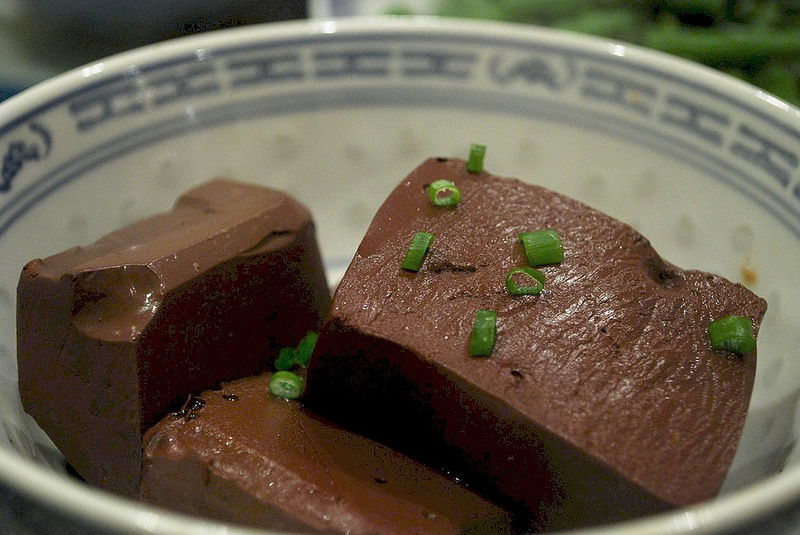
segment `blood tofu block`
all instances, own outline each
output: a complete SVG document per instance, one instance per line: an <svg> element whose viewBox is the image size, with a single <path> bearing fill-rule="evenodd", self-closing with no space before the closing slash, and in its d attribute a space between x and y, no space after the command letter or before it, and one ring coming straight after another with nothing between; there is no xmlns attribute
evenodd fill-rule
<svg viewBox="0 0 800 535"><path fill-rule="evenodd" d="M141 496L144 501L186 513L281 531L338 533L353 535L449 535L474 534L511 535L513 515L439 472L375 442L338 427L304 410L300 404L270 395L268 385L271 373L224 384L220 390L204 392L190 401L184 410L166 417L146 434Z"/></svg>
<svg viewBox="0 0 800 535"><path fill-rule="evenodd" d="M750 318L756 333L767 303L742 286L705 272L681 270L661 259L644 237L627 225L563 195L516 180L467 171L462 160L429 159L417 168L393 191L377 213L336 293L308 372L307 406L338 423L366 434L436 466L443 466L528 512L536 528L555 529L618 520L702 501L717 494L733 457L747 412L756 366L755 350L740 356L711 350L707 329L709 322L731 314ZM510 295L504 281L513 268L529 266L519 234L549 228L561 235L564 259L538 268L547 278L543 291L536 295ZM496 311L496 339L488 357L470 356L470 336L478 309ZM400 268L415 233L433 233L433 241L417 272ZM425 188L440 178L454 182L462 198L457 206L434 206Z"/></svg>
<svg viewBox="0 0 800 535"><path fill-rule="evenodd" d="M23 404L82 477L101 488L135 496L140 482L142 434L189 394L221 382L268 370L280 347L295 345L307 330L318 327L330 301L309 211L281 192L227 180L213 180L182 195L170 212L148 218L104 237L90 245L29 262L22 271L18 288L18 357L20 390Z"/></svg>

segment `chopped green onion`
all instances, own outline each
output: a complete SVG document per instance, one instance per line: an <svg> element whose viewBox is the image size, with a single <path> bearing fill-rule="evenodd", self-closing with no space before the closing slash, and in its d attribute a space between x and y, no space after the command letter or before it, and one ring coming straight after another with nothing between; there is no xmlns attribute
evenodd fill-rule
<svg viewBox="0 0 800 535"><path fill-rule="evenodd" d="M295 348L285 347L280 349L278 358L275 361L274 365L277 370L284 371L291 370L294 366L296 362L296 353Z"/></svg>
<svg viewBox="0 0 800 535"><path fill-rule="evenodd" d="M520 238L527 257L528 263L532 266L557 263L563 261L564 253L561 239L557 231L553 229L545 229L531 232L525 232L520 234Z"/></svg>
<svg viewBox="0 0 800 535"><path fill-rule="evenodd" d="M495 310L485 310L476 311L470 338L470 355L475 356L490 356L495 342L496 328L496 318L497 314Z"/></svg>
<svg viewBox="0 0 800 535"><path fill-rule="evenodd" d="M711 344L712 349L729 351L742 354L752 351L756 348L756 340L754 336L752 323L749 318L740 316L726 316L710 323L707 329Z"/></svg>
<svg viewBox="0 0 800 535"><path fill-rule="evenodd" d="M445 179L441 179L435 181L428 186L427 190L431 203L435 206L455 206L460 202L461 194L460 190L455 185L453 182Z"/></svg>
<svg viewBox="0 0 800 535"><path fill-rule="evenodd" d="M486 145L476 144L472 144L470 147L470 152L466 167L468 172L473 173L479 173L483 171L483 165L486 149Z"/></svg>
<svg viewBox="0 0 800 535"><path fill-rule="evenodd" d="M410 271L417 272L421 266L432 242L434 238L433 234L425 232L417 232L413 238L401 265L402 269Z"/></svg>
<svg viewBox="0 0 800 535"><path fill-rule="evenodd" d="M295 361L301 366L306 367L311 359L318 337L317 333L313 331L309 331L299 343L295 351Z"/></svg>
<svg viewBox="0 0 800 535"><path fill-rule="evenodd" d="M281 348L279 355L275 361L274 365L276 370L283 371L291 370L296 364L306 368L312 356L318 335L315 331L308 331L295 348L287 347Z"/></svg>
<svg viewBox="0 0 800 535"><path fill-rule="evenodd" d="M303 389L303 379L297 375L289 371L279 371L274 373L270 381L269 386L270 391L273 395L287 399L296 399L301 396Z"/></svg>
<svg viewBox="0 0 800 535"><path fill-rule="evenodd" d="M543 291L545 283L545 275L541 271L528 267L519 267L513 269L508 272L505 283L507 291L512 295L537 295ZM533 283L532 285L520 285L517 281L519 276Z"/></svg>

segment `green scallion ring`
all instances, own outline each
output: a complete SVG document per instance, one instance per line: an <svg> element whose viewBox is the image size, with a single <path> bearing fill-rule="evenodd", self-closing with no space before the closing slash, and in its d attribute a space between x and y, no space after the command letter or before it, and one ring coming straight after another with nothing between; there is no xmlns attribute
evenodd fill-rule
<svg viewBox="0 0 800 535"><path fill-rule="evenodd" d="M269 386L270 392L277 397L281 397L287 399L297 399L302 395L303 389L303 379L297 375L289 371L279 371L274 373L270 381Z"/></svg>
<svg viewBox="0 0 800 535"><path fill-rule="evenodd" d="M495 310L488 310L485 309L476 311L470 338L470 356L490 356L495 343L496 333L496 320L497 314Z"/></svg>
<svg viewBox="0 0 800 535"><path fill-rule="evenodd" d="M545 229L531 232L524 232L519 235L523 247L529 264L535 266L562 262L564 257L563 245L559 233L553 229Z"/></svg>
<svg viewBox="0 0 800 535"><path fill-rule="evenodd" d="M712 349L729 351L741 354L749 353L756 348L756 341L751 320L746 317L730 315L716 320L709 324L707 329L711 344Z"/></svg>
<svg viewBox="0 0 800 535"><path fill-rule="evenodd" d="M403 261L401 265L402 269L414 272L419 270L434 238L433 234L425 232L417 232L413 237Z"/></svg>
<svg viewBox="0 0 800 535"><path fill-rule="evenodd" d="M279 354L274 363L275 370L284 371L291 370L294 366L296 362L295 349L289 347L285 347L280 349Z"/></svg>
<svg viewBox="0 0 800 535"><path fill-rule="evenodd" d="M435 181L428 186L427 190L430 201L435 206L455 206L460 202L461 194L460 190L455 185L453 182L445 179L441 179Z"/></svg>
<svg viewBox="0 0 800 535"><path fill-rule="evenodd" d="M541 271L528 267L519 267L513 269L508 272L505 283L507 291L512 295L538 295L544 289L545 283L545 275ZM518 284L517 279L520 275L527 280L529 280L534 284L530 285L524 285Z"/></svg>
<svg viewBox="0 0 800 535"><path fill-rule="evenodd" d="M481 144L471 144L469 155L466 166L468 172L473 173L479 173L483 171L483 167L486 150L486 146Z"/></svg>
<svg viewBox="0 0 800 535"><path fill-rule="evenodd" d="M318 339L318 334L313 331L309 331L299 343L295 352L295 360L300 366L307 367L313 354L314 348Z"/></svg>

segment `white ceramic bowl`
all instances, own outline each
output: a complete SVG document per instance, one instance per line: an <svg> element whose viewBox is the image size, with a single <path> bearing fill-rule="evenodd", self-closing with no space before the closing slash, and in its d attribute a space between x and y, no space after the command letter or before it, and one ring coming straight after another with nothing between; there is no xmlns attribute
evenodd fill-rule
<svg viewBox="0 0 800 535"><path fill-rule="evenodd" d="M800 389L800 183L800 112L753 87L693 64L621 44L521 26L417 19L363 19L279 24L214 33L151 46L92 64L43 84L0 105L0 259L0 519L15 533L43 533L57 525L77 533L236 534L246 531L170 514L89 489L59 472L59 457L20 407L16 385L14 296L19 270L27 260L90 241L137 218L167 208L181 191L216 174L269 184L286 190L310 206L317 220L324 257L333 281L341 274L376 208L395 183L427 155L463 155L470 141L488 144L487 169L542 184L580 199L636 226L674 263L744 280L770 303L760 339L758 376L746 430L722 497L688 509L605 528L591 533L712 533L766 518L800 498L800 454L795 447L800 429L795 417Z"/></svg>

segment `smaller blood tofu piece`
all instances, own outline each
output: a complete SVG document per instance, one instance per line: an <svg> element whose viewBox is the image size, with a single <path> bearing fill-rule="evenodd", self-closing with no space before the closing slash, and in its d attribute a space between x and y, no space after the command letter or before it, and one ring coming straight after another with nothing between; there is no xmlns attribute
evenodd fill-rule
<svg viewBox="0 0 800 535"><path fill-rule="evenodd" d="M755 352L741 356L714 353L710 348L706 329L710 321L731 314L750 317L757 331L767 303L742 286L705 272L680 270L662 260L644 237L627 225L560 194L516 180L466 172L463 160L430 159L418 167L394 190L377 213L338 289L308 371L306 405L341 425L352 428L435 465L447 467L530 511L538 529L571 527L628 518L708 499L717 494L734 455L749 403L756 365ZM543 293L533 296L510 296L504 285L507 271L527 264L518 234L550 227L559 231L566 254L562 263L541 267L547 279ZM478 309L497 310L497 341L489 358L469 356L469 335ZM399 268L413 235L420 230L436 234L430 250L417 274ZM438 179L452 180L461 191L461 203L455 208L432 207L424 187Z"/></svg>
<svg viewBox="0 0 800 535"><path fill-rule="evenodd" d="M127 495L137 494L143 433L189 393L211 387L219 381L248 376L267 370L280 347L295 345L308 329L318 328L330 300L309 211L281 192L218 178L183 194L171 211L141 221L103 237L95 243L29 262L23 269L18 286L17 318L19 383L24 406L83 478L92 484Z"/></svg>
<svg viewBox="0 0 800 535"><path fill-rule="evenodd" d="M512 515L436 471L378 443L338 427L304 410L299 403L272 396L268 389L271 373L224 384L220 390L208 391L190 400L184 410L168 416L147 432L144 441L144 459L140 498L154 505L214 519L279 530L308 531L313 530L354 535L423 535L477 533L498 535L511 533Z"/></svg>

